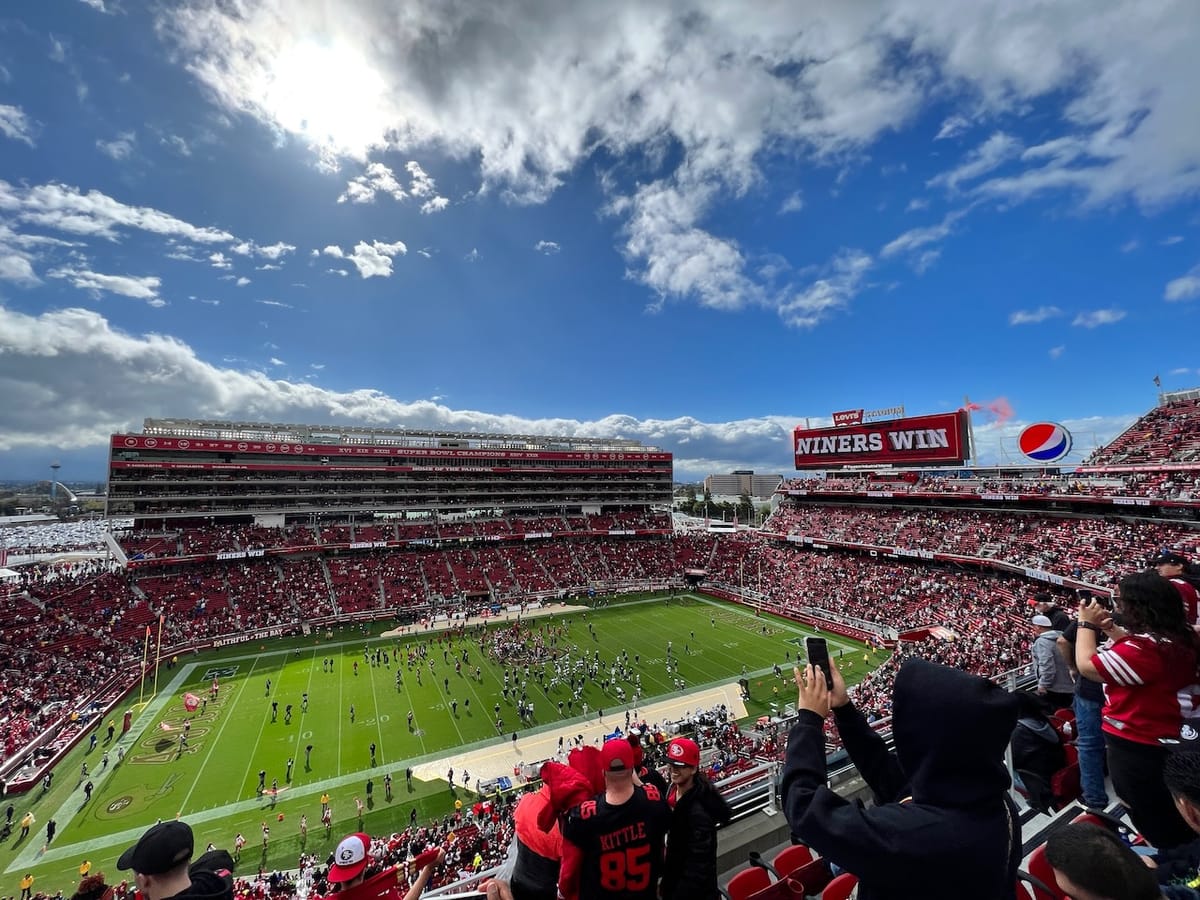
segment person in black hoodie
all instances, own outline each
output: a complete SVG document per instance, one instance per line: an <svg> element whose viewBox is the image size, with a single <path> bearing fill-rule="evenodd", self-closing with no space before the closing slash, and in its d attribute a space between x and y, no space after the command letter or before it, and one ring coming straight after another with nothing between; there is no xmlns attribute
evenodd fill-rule
<svg viewBox="0 0 1200 900"><path fill-rule="evenodd" d="M1010 900L1015 894L1015 875L1021 855L1020 824L1007 792L1011 784L1003 757L1017 720L1017 702L1010 694L980 677L915 658L903 662L893 687L893 754L850 701L843 678L831 661L832 690L827 688L822 671L811 666L794 672L799 690L799 717L789 736L782 788L785 812L794 837L859 879L859 900L920 897L924 900ZM876 806L869 808L842 798L828 788L823 725L831 707L845 750L874 794Z"/></svg>
<svg viewBox="0 0 1200 900"><path fill-rule="evenodd" d="M226 850L208 851L189 866L194 847L193 832L183 821L168 821L157 824L146 831L135 845L127 849L116 862L119 870L133 870L135 887L148 900L167 900L171 898L193 898L197 900L233 900L233 860Z"/></svg>
<svg viewBox="0 0 1200 900"><path fill-rule="evenodd" d="M716 863L717 847L716 829L730 822L732 809L705 775L699 772L699 746L689 738L675 738L668 746L667 757L670 765L671 785L665 796L672 812L662 873L661 900L717 900L719 895Z"/></svg>

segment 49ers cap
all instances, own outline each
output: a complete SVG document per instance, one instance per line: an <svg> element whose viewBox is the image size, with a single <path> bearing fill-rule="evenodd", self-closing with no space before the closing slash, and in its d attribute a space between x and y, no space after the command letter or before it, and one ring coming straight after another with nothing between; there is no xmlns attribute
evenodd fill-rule
<svg viewBox="0 0 1200 900"><path fill-rule="evenodd" d="M695 741L688 738L676 738L669 743L667 755L669 763L673 765L699 766L700 756L699 748Z"/></svg>
<svg viewBox="0 0 1200 900"><path fill-rule="evenodd" d="M338 845L333 854L333 861L326 880L333 883L349 881L360 875L371 861L370 850L371 839L366 833L354 833L344 838Z"/></svg>

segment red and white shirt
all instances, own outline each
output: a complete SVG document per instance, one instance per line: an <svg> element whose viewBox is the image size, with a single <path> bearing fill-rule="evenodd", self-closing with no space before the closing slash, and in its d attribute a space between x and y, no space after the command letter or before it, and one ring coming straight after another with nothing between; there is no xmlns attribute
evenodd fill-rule
<svg viewBox="0 0 1200 900"><path fill-rule="evenodd" d="M1183 602L1186 617L1189 624L1195 626L1200 616L1200 597L1195 586L1182 578L1172 578L1171 582L1178 592Z"/></svg>
<svg viewBox="0 0 1200 900"><path fill-rule="evenodd" d="M1156 744L1163 740L1178 740L1185 712L1191 713L1193 700L1190 688L1197 682L1197 655L1191 647L1174 640L1143 634L1130 634L1103 646L1091 659L1103 682L1106 700L1103 710L1103 731L1137 743Z"/></svg>

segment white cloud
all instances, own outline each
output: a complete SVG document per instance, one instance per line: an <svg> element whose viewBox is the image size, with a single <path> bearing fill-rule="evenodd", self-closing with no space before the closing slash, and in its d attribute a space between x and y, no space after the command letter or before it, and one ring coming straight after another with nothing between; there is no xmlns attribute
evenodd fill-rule
<svg viewBox="0 0 1200 900"><path fill-rule="evenodd" d="M236 286L240 287L245 286L251 283L251 280L248 278L243 276L237 278L235 282Z"/></svg>
<svg viewBox="0 0 1200 900"><path fill-rule="evenodd" d="M272 307L288 309L294 309L293 305L288 303L271 299L265 299L256 301L258 304Z"/></svg>
<svg viewBox="0 0 1200 900"><path fill-rule="evenodd" d="M397 200L404 200L407 195L391 169L383 163L373 162L367 165L364 174L353 179L348 183L345 192L339 196L337 202L369 203L374 201L378 193L385 193Z"/></svg>
<svg viewBox="0 0 1200 900"><path fill-rule="evenodd" d="M277 260L286 255L297 250L296 246L282 242L278 242L274 244L263 246L256 246L255 251L258 255L271 260Z"/></svg>
<svg viewBox="0 0 1200 900"><path fill-rule="evenodd" d="M1190 374L1191 370L1189 368L1183 367L1171 369L1169 374L1174 376Z"/></svg>
<svg viewBox="0 0 1200 900"><path fill-rule="evenodd" d="M286 365L286 363L276 357L272 357L268 360L270 364L277 367Z"/></svg>
<svg viewBox="0 0 1200 900"><path fill-rule="evenodd" d="M29 255L20 251L11 248L0 246L0 281L7 281L23 286L32 286L42 283L34 269Z"/></svg>
<svg viewBox="0 0 1200 900"><path fill-rule="evenodd" d="M595 419L529 418L504 413L452 408L431 400L405 401L374 390L333 391L308 383L272 378L264 373L217 366L200 359L189 345L163 334L131 334L115 328L99 312L71 308L33 316L0 307L0 380L17 396L36 398L37 402L0 405L0 452L19 450L42 452L46 446L92 449L102 455L112 433L138 427L146 416L171 416L242 421L383 425L422 429L629 438L675 453L676 478L694 480L714 471L744 468L787 473L791 429L805 417L798 412L714 423L693 418L641 419L615 412ZM1134 421L1133 416L1064 420L1081 445L1107 441ZM1010 422L1003 428L977 430L983 463L1001 461L1001 440L1013 447L1023 424Z"/></svg>
<svg viewBox="0 0 1200 900"><path fill-rule="evenodd" d="M326 369L326 364L310 363L310 368L318 371Z"/></svg>
<svg viewBox="0 0 1200 900"><path fill-rule="evenodd" d="M449 205L449 200L436 194L436 184L433 178L426 173L416 161L409 161L405 167L411 177L410 193L417 198L427 198L422 204L420 209L423 214L429 214L443 210Z"/></svg>
<svg viewBox="0 0 1200 900"><path fill-rule="evenodd" d="M136 145L136 136L134 132L130 131L121 133L115 138L109 141L97 140L96 145L100 151L114 160L122 161L131 157Z"/></svg>
<svg viewBox="0 0 1200 900"><path fill-rule="evenodd" d="M416 253L424 258L429 259L431 258L432 254L429 249L423 248L416 251Z"/></svg>
<svg viewBox="0 0 1200 900"><path fill-rule="evenodd" d="M393 257L407 253L407 246L402 242L387 243L375 240L369 244L363 240L356 244L351 254L344 254L338 246L327 246L323 252L337 258L345 258L355 265L363 279L374 277L391 277L392 271Z"/></svg>
<svg viewBox="0 0 1200 900"><path fill-rule="evenodd" d="M937 134L935 135L934 140L938 141L953 138L961 134L969 128L971 123L968 119L960 115L955 114L950 116L944 120Z"/></svg>
<svg viewBox="0 0 1200 900"><path fill-rule="evenodd" d="M1048 353L1051 359L1060 359L1066 349L1065 345L1058 345L1051 348Z"/></svg>
<svg viewBox="0 0 1200 900"><path fill-rule="evenodd" d="M221 252L214 252L209 255L208 260L213 267L226 270L231 269L232 265L232 261Z"/></svg>
<svg viewBox="0 0 1200 900"><path fill-rule="evenodd" d="M1180 243L1185 239L1180 235L1169 235L1160 242L1162 246L1171 246Z"/></svg>
<svg viewBox="0 0 1200 900"><path fill-rule="evenodd" d="M33 138L34 130L34 125L25 113L20 107L0 103L0 133L11 139L25 143L32 148L36 145Z"/></svg>
<svg viewBox="0 0 1200 900"><path fill-rule="evenodd" d="M789 297L779 305L779 314L786 324L800 328L812 328L835 312L846 307L861 288L864 279L872 264L871 257L859 250L844 250L831 261L829 274Z"/></svg>
<svg viewBox="0 0 1200 900"><path fill-rule="evenodd" d="M478 261L480 259L481 255L477 248L472 248L464 257L465 261L473 263Z"/></svg>
<svg viewBox="0 0 1200 900"><path fill-rule="evenodd" d="M1200 265L1196 265L1186 274L1170 281L1166 286L1164 292L1164 299L1169 302L1176 302L1194 299L1200 296Z"/></svg>
<svg viewBox="0 0 1200 900"><path fill-rule="evenodd" d="M1080 312L1072 322L1072 325L1090 329L1105 325L1114 324L1125 318L1127 313L1121 309L1112 308Z"/></svg>
<svg viewBox="0 0 1200 900"><path fill-rule="evenodd" d="M109 13L113 11L106 9L105 0L80 0L90 7L102 13Z"/></svg>
<svg viewBox="0 0 1200 900"><path fill-rule="evenodd" d="M0 179L0 210L8 212L20 221L74 234L117 240L123 230L139 230L167 237L179 238L202 244L232 243L235 239L229 232L215 228L195 226L154 208L129 206L99 191L81 192L78 188L58 183L51 183L32 187L14 186Z"/></svg>
<svg viewBox="0 0 1200 900"><path fill-rule="evenodd" d="M341 277L346 277L349 275L349 271L345 269L337 268L330 268L326 270L327 274L333 274L337 275Z"/></svg>
<svg viewBox="0 0 1200 900"><path fill-rule="evenodd" d="M544 240L539 240L534 247L535 251L547 255L551 255L559 253L561 248L557 242Z"/></svg>
<svg viewBox="0 0 1200 900"><path fill-rule="evenodd" d="M416 161L408 161L405 167L411 178L411 193L416 197L426 197L434 195L436 191L436 185L434 179L428 175Z"/></svg>
<svg viewBox="0 0 1200 900"><path fill-rule="evenodd" d="M1063 314L1062 310L1055 306L1042 306L1032 310L1017 310L1009 315L1009 325L1016 326L1030 324L1038 324L1053 318L1059 317Z"/></svg>
<svg viewBox="0 0 1200 900"><path fill-rule="evenodd" d="M929 207L929 201L924 198L912 198L906 206L906 212L921 211Z"/></svg>
<svg viewBox="0 0 1200 900"><path fill-rule="evenodd" d="M190 157L192 153L191 147L185 139L180 136L172 134L161 138L160 143L171 148L180 155L186 157Z"/></svg>
<svg viewBox="0 0 1200 900"><path fill-rule="evenodd" d="M784 214L802 211L804 205L803 196L801 191L797 190L788 195L782 203L779 210L780 214Z"/></svg>
<svg viewBox="0 0 1200 900"><path fill-rule="evenodd" d="M148 301L153 305L164 305L158 296L158 291L161 286L161 279L156 276L136 276L103 274L84 269L77 269L64 267L48 272L49 277L66 280L76 287L88 291L97 298L104 292Z"/></svg>
<svg viewBox="0 0 1200 900"><path fill-rule="evenodd" d="M931 187L944 187L951 191L957 190L963 183L977 179L1016 157L1021 149L1021 143L1013 137L1002 132L997 132L980 145L967 154L963 162L953 169L938 175L928 181L927 185Z"/></svg>
<svg viewBox="0 0 1200 900"><path fill-rule="evenodd" d="M344 254L340 247L336 245L328 245L321 251L325 254L337 258L343 258ZM313 250L314 255L318 252Z"/></svg>
<svg viewBox="0 0 1200 900"><path fill-rule="evenodd" d="M277 271L282 269L281 265L270 263L266 263L255 267L256 271Z"/></svg>
<svg viewBox="0 0 1200 900"><path fill-rule="evenodd" d="M1137 250L1140 246L1140 241L1136 239L1131 239L1120 246L1120 250L1123 254L1127 254Z"/></svg>
<svg viewBox="0 0 1200 900"><path fill-rule="evenodd" d="M881 251L881 257L890 258L903 253L910 253L941 241L952 233L955 225L965 214L966 210L957 210L947 214L940 223L936 225L912 229L902 234L885 245Z"/></svg>
<svg viewBox="0 0 1200 900"><path fill-rule="evenodd" d="M860 158L880 136L908 125L932 103L954 96L971 112L946 117L936 135L945 141L976 121L1011 121L1042 100L1038 145L1022 156L1015 139L997 134L936 181L950 189L966 189L1004 164L1011 170L974 188L982 195L1016 201L1042 191L1081 193L1089 204L1126 196L1148 207L1190 196L1200 188L1200 142L1195 141L1193 84L1200 83L1199 21L1189 0L1034 3L901 0L831 4L734 4L706 0L683 7L619 0L587 8L545 0L462 5L413 0L399 16L385 4L296 3L284 0L236 4L185 0L160 6L160 30L225 111L247 114L311 146L322 165L333 168L351 159L366 167L371 154L434 146L478 169L481 188L520 202L541 202L599 152L615 159L646 157L663 167L652 186L613 185L608 192L626 225L625 251L631 274L660 297L729 309L775 301L776 292L751 277L753 251L711 232L709 213L762 185L761 157L793 154L802 164ZM675 193L678 210L644 210ZM682 259L695 273L673 279L668 271ZM709 248L719 254L707 267L693 257ZM515 39L536 30L538 41Z"/></svg>

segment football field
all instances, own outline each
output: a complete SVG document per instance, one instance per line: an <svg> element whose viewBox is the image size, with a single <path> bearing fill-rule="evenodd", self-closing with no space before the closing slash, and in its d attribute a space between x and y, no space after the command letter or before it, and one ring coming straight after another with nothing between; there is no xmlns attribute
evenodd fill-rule
<svg viewBox="0 0 1200 900"><path fill-rule="evenodd" d="M293 868L302 849L324 857L347 831L390 832L406 827L414 808L419 822L452 812L456 797L468 805L473 795L440 779L406 781L405 771L445 756L537 731L572 736L604 710L606 723L623 724L624 709L634 708L631 685L622 681L626 702L599 682L623 650L643 682L640 705L747 676L751 687L747 709L756 715L795 699L791 683L771 675L777 662L788 676L809 629L706 597L642 597L587 610L572 606L524 623L525 628L579 657L599 655L602 676L583 685L578 701L569 685L538 678L536 663L527 682L523 664L489 651L474 632L461 639L437 632L382 638L385 624L275 640L182 657L176 669L159 668L160 691L135 717L130 733L120 735L121 712L138 701L135 693L115 714L117 740L106 743L106 721L97 723L98 745L90 751L86 740L59 765L50 792L33 791L14 800L17 819L33 808L38 822L24 842L15 834L0 845L0 895L14 894L21 874L34 872L37 888L72 892L82 859L116 879L115 857L153 822L178 816L192 824L200 850L209 842L231 849L237 832L247 839L239 870ZM852 684L887 658L847 639L830 638L833 656L844 650L843 669ZM320 823L320 795L328 792L334 819L329 837ZM534 714L528 723L520 722L515 704L523 687ZM45 824L54 817L59 829L46 847ZM202 701L190 714L183 705L188 692ZM85 801L82 783L95 782L92 798ZM415 667L405 661L422 648L424 656ZM270 827L270 842L263 850L262 823ZM307 815L307 839L301 840L300 816ZM393 779L390 798L384 789L387 774ZM361 823L354 798L365 803ZM209 693L214 678L220 685L215 699ZM117 766L117 746L126 754Z"/></svg>

